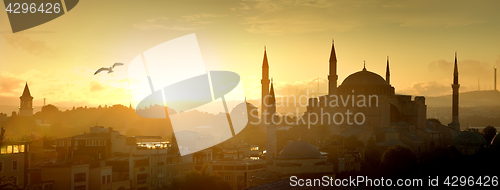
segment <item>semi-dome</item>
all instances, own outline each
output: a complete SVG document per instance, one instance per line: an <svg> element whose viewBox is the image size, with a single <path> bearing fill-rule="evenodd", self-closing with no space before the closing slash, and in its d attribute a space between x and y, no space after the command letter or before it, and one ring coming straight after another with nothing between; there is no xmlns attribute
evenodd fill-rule
<svg viewBox="0 0 500 190"><path fill-rule="evenodd" d="M352 74L347 77L338 88L338 93L343 94L350 94L354 93L357 94L365 94L388 95L394 95L394 88L383 78L379 75L370 71L366 70L364 67L363 70Z"/></svg>
<svg viewBox="0 0 500 190"><path fill-rule="evenodd" d="M309 143L301 141L296 141L291 143L284 148L283 149L275 159L313 159L322 158L320 151L313 145Z"/></svg>
<svg viewBox="0 0 500 190"><path fill-rule="evenodd" d="M462 131L453 139L452 144L453 145L456 147L478 147L485 146L488 144L489 144L483 136L478 133L466 131Z"/></svg>

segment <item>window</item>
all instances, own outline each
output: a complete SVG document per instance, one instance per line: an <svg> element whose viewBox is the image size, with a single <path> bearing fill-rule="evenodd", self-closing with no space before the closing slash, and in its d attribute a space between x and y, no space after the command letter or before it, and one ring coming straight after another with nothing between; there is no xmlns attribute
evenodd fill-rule
<svg viewBox="0 0 500 190"><path fill-rule="evenodd" d="M53 184L46 184L44 190L53 190Z"/></svg>
<svg viewBox="0 0 500 190"><path fill-rule="evenodd" d="M7 154L11 154L12 152L12 145L8 145L7 148Z"/></svg>
<svg viewBox="0 0 500 190"><path fill-rule="evenodd" d="M237 176L237 180L239 181L243 181L244 180L244 176Z"/></svg>
<svg viewBox="0 0 500 190"><path fill-rule="evenodd" d="M7 154L7 146L1 146L1 148L0 149L1 149L0 153L3 154Z"/></svg>
<svg viewBox="0 0 500 190"><path fill-rule="evenodd" d="M74 143L74 146L78 146L78 142L77 139Z"/></svg>
<svg viewBox="0 0 500 190"><path fill-rule="evenodd" d="M80 186L76 186L75 185L74 190L86 190L86 186L85 185L81 185Z"/></svg>
<svg viewBox="0 0 500 190"><path fill-rule="evenodd" d="M102 176L102 184L105 184L106 182L106 176Z"/></svg>
<svg viewBox="0 0 500 190"><path fill-rule="evenodd" d="M25 150L25 145L19 145L19 152L21 152L21 153L25 151L24 148Z"/></svg>
<svg viewBox="0 0 500 190"><path fill-rule="evenodd" d="M78 173L74 174L74 182L82 182L86 181L86 173ZM75 188L76 190L76 187Z"/></svg>
<svg viewBox="0 0 500 190"><path fill-rule="evenodd" d="M107 175L107 183L111 183L111 175Z"/></svg>
<svg viewBox="0 0 500 190"><path fill-rule="evenodd" d="M3 162L0 162L0 172L4 171L3 170Z"/></svg>
<svg viewBox="0 0 500 190"><path fill-rule="evenodd" d="M230 181L232 177L232 176L227 175L225 176L224 177L225 182L226 181Z"/></svg>
<svg viewBox="0 0 500 190"><path fill-rule="evenodd" d="M17 171L18 167L18 161L13 161L12 171L13 169L13 171Z"/></svg>
<svg viewBox="0 0 500 190"><path fill-rule="evenodd" d="M19 145L13 145L13 153L19 153Z"/></svg>
<svg viewBox="0 0 500 190"><path fill-rule="evenodd" d="M18 178L19 177L15 176L13 178L13 183L16 185L18 185Z"/></svg>

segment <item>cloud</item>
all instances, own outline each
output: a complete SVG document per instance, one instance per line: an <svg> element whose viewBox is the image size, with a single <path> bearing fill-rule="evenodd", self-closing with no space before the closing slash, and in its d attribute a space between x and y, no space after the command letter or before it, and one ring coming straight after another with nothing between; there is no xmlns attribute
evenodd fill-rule
<svg viewBox="0 0 500 190"><path fill-rule="evenodd" d="M90 92L96 92L101 91L107 88L104 87L104 86L97 81L91 81L90 84Z"/></svg>
<svg viewBox="0 0 500 190"><path fill-rule="evenodd" d="M106 104L110 105L117 104L128 105L131 99L129 90L128 81L125 76L121 76L117 73L95 76L92 70L86 67L77 67L69 69L48 69L43 72L36 70L29 70L19 73L11 73L6 71L0 72L0 103L8 100L17 98L23 93L24 81L28 82L31 94L34 98L34 103L37 107L42 104L45 97L50 103L57 105L62 105L62 107L103 105ZM9 105L17 105L18 101L9 103Z"/></svg>
<svg viewBox="0 0 500 190"><path fill-rule="evenodd" d="M17 90L21 87L22 89L23 85L23 81L17 78L13 77L0 75L0 95L8 96L11 95L19 95L19 92L15 91Z"/></svg>
<svg viewBox="0 0 500 190"><path fill-rule="evenodd" d="M38 40L34 40L22 34L2 34L2 36L6 42L16 49L20 49L29 52L30 54L47 56L48 55L53 56L55 52L52 48L51 48L43 41Z"/></svg>
<svg viewBox="0 0 500 190"><path fill-rule="evenodd" d="M483 86L487 84L486 89L489 89L491 84L493 83L493 69L495 66L498 67L500 61L494 64L492 64L475 60L458 60L457 64L459 72L459 79L462 86L461 91L464 86L474 87L471 89L477 89L478 81L482 85L481 89L486 88ZM451 77L454 67L454 62L443 60L437 60L439 61L434 61L428 64L428 68L430 73L437 76L442 76Z"/></svg>
<svg viewBox="0 0 500 190"><path fill-rule="evenodd" d="M276 96L286 96L293 95L297 96L304 95L308 95L310 98L313 94L315 96L320 95L324 95L328 93L328 89L327 88L328 84L328 80L323 78L315 78L309 80L297 81L292 83L279 81L274 81L273 84ZM261 99L261 86L260 82L254 82L244 91L249 92L253 92L247 97L250 99ZM319 88L319 94L318 91L318 86Z"/></svg>
<svg viewBox="0 0 500 190"><path fill-rule="evenodd" d="M332 6L333 4L332 2L325 0L245 0L249 3L248 4L244 3L242 3L240 9L250 9L251 6L255 9L268 12L281 10L285 8L300 6L311 7L318 7L322 8Z"/></svg>
<svg viewBox="0 0 500 190"><path fill-rule="evenodd" d="M215 22L214 18L228 17L228 15L211 14L203 13L199 13L201 14L196 14L183 16L178 19L173 19L165 17L159 17L148 19L139 23L133 25L135 27L142 30L169 30L186 31L190 31L194 30L203 29L205 25L214 23Z"/></svg>
<svg viewBox="0 0 500 190"><path fill-rule="evenodd" d="M415 83L408 87L400 89L396 89L396 93L399 94L409 95L420 96L434 96L447 95L451 93L451 86L447 85L443 85L435 81L431 81L429 82L419 82Z"/></svg>

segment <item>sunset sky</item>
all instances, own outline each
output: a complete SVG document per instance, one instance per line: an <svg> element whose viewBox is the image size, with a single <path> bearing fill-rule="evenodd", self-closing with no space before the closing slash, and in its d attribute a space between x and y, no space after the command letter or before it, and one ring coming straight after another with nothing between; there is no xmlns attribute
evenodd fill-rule
<svg viewBox="0 0 500 190"><path fill-rule="evenodd" d="M246 95L250 99L260 99L260 84L263 53L266 45L270 68L270 76L274 78L277 96L291 94L307 88L316 90L318 76L320 80L320 92L327 93L328 62L333 38L335 42L338 64L339 85L350 74L362 69L364 59L368 70L385 76L386 56L390 57L391 81L397 93L403 94L433 96L451 94L451 89L454 55L457 50L460 78L461 92L477 90L479 78L482 90L493 88L493 67L500 67L500 1L492 0L467 1L463 0L438 1L434 0L354 0L348 1L308 0L269 0L183 1L85 0L63 16L37 27L13 35L6 12L0 13L0 105L18 105L25 82L29 83L35 106L42 106L43 98L47 98L47 102L66 107L122 104L128 105L130 101L127 76L127 66L117 67L113 75L104 73L94 76L94 71L103 66L110 66L116 62L129 63L142 52L166 41L190 34L196 34L207 70L224 70L237 72L241 76Z"/></svg>

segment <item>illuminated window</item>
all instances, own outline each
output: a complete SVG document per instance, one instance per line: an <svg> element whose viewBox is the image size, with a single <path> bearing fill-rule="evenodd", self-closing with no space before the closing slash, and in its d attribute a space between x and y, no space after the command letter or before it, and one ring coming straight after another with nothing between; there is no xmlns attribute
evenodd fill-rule
<svg viewBox="0 0 500 190"><path fill-rule="evenodd" d="M8 145L7 148L7 154L11 154L13 150L12 149L12 145Z"/></svg>
<svg viewBox="0 0 500 190"><path fill-rule="evenodd" d="M1 149L0 153L3 154L7 154L7 146L1 146L1 148L0 149Z"/></svg>
<svg viewBox="0 0 500 190"><path fill-rule="evenodd" d="M13 145L13 153L19 153L19 145Z"/></svg>
<svg viewBox="0 0 500 190"><path fill-rule="evenodd" d="M25 150L25 145L19 145L19 152L24 152Z"/></svg>

